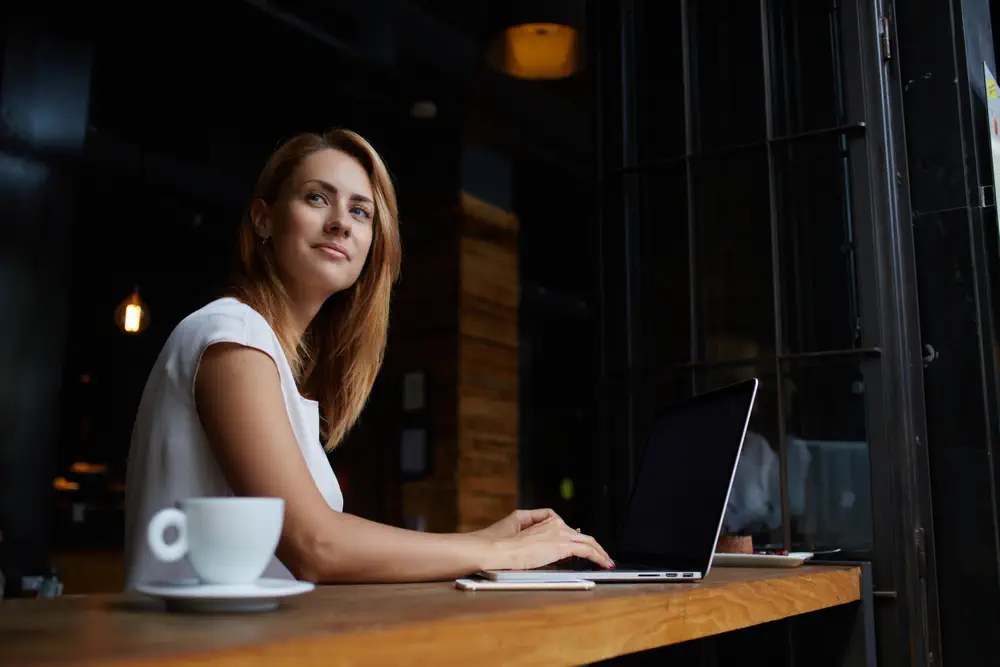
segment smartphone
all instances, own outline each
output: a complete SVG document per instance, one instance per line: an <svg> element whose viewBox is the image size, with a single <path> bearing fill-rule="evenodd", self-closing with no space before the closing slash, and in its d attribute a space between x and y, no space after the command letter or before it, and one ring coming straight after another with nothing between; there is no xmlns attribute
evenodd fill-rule
<svg viewBox="0 0 1000 667"><path fill-rule="evenodd" d="M519 582L499 582L479 579L462 578L455 580L455 585L459 590L478 591L526 591L549 590L591 590L596 586L595 582L587 580L582 580Z"/></svg>

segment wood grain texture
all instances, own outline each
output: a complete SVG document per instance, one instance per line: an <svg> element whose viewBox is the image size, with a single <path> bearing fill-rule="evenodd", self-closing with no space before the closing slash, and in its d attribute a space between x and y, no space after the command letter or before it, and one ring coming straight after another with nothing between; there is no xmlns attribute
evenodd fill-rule
<svg viewBox="0 0 1000 667"><path fill-rule="evenodd" d="M133 596L70 597L46 601L12 600L0 604L0 664L33 667L41 665L193 666L248 667L289 667L297 665L565 665L580 664L722 633L860 600L860 572L857 568L808 566L794 570L715 569L704 584L603 585L590 592L460 592L451 583L320 587L316 592L288 602L277 612L257 615L179 615L162 613L160 603Z"/></svg>
<svg viewBox="0 0 1000 667"><path fill-rule="evenodd" d="M458 309L459 238L457 218L453 206L423 213L414 218L408 218L402 226L404 258L400 281L394 294L386 361L381 374L383 380L394 388L389 393L395 401L391 419L383 425L386 448L393 456L374 465L398 465L400 433L402 429L401 396L404 374L421 371L425 376L426 408L406 425L426 428L431 452L431 470L422 480L401 482L398 486L399 514L402 520L422 521L428 531L453 532L458 523L456 475L458 455L457 401L459 380L457 355L458 331L456 316Z"/></svg>
<svg viewBox="0 0 1000 667"><path fill-rule="evenodd" d="M459 400L458 405L458 531L481 529L518 508L519 353L518 315L520 296L516 216L463 192L459 200L460 236L458 339Z"/></svg>
<svg viewBox="0 0 1000 667"><path fill-rule="evenodd" d="M400 495L403 516L425 518L428 529L438 532L477 530L503 517L518 507L518 348L519 270L517 240L518 220L514 215L466 193L459 193L454 208L428 213L433 218L410 223L435 229L437 233L404 236L405 265L395 302L385 373L399 383L404 373L420 369L427 374L429 407L422 421L428 429L434 461L433 469L426 479L405 482Z"/></svg>
<svg viewBox="0 0 1000 667"><path fill-rule="evenodd" d="M483 235L496 234L504 234L506 239L516 241L516 236L519 229L519 219L515 214L462 190L458 198L458 208L462 214L461 224L464 235L470 235L470 230L479 229ZM496 231L486 233L485 228L489 228Z"/></svg>

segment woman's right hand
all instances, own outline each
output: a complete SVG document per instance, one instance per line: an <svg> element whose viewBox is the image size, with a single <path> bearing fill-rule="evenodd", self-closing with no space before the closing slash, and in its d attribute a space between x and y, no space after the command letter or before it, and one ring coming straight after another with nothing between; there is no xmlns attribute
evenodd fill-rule
<svg viewBox="0 0 1000 667"><path fill-rule="evenodd" d="M495 565L483 569L501 569L522 570L542 567L567 558L576 557L587 559L602 567L613 568L615 564L594 538L567 526L559 516L555 515L540 523L533 525L513 536L500 539L495 542L499 562Z"/></svg>

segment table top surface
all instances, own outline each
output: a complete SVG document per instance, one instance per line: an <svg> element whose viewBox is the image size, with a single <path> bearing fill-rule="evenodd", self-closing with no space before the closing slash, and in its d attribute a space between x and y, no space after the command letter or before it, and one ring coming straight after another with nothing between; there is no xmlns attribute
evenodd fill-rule
<svg viewBox="0 0 1000 667"><path fill-rule="evenodd" d="M579 664L717 634L860 600L860 569L848 566L806 566L794 569L715 568L705 582L694 584L603 584L590 591L458 591L451 582L421 584L320 586L312 593L286 600L278 610L266 613L209 615L165 613L163 603L136 594L65 597L47 600L6 600L0 604L0 665L168 665L285 666L305 664L365 665L369 664L506 665Z"/></svg>

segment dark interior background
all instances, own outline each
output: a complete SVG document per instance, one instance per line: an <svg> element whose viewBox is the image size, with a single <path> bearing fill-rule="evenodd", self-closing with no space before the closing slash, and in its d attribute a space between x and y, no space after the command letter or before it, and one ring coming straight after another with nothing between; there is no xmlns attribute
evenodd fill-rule
<svg viewBox="0 0 1000 667"><path fill-rule="evenodd" d="M761 377L762 393L751 426L776 457L802 448L838 463L809 469L814 492L800 512L791 493L777 506L778 524L747 527L760 543L807 548L843 547L855 557L875 560L881 624L934 621L939 604L947 659L967 665L986 654L998 614L997 465L991 446L1000 427L994 325L998 258L994 206L980 206L978 187L992 184L979 73L983 60L995 64L987 0L932 7L905 2L893 15L893 59L882 61L875 24L884 3L787 0L630 1L626 30L599 35L623 4L591 2L585 68L569 81L516 81L488 68L482 59L490 3L437 0L246 0L94 9L41 1L0 6L0 531L0 568L11 577L46 571L52 549L121 546L121 486L129 433L146 375L171 328L224 285L235 227L260 166L281 139L297 132L346 125L370 139L386 158L399 189L403 223L454 198L459 188L495 186L492 173L468 166L469 147L486 146L510 167L510 206L520 219L521 321L521 503L556 508L570 522L609 532L620 516L648 414L659 404L750 375ZM332 456L351 511L376 519L396 521L396 447L379 441L370 419ZM885 231L903 235L916 278L902 292L920 299L912 335L939 352L908 387L895 387L881 354L894 345L884 312L903 311L886 286L895 274ZM903 532L902 516L930 497L928 570L919 575L932 612L902 607L914 536ZM112 320L113 309L137 286L151 311L151 327L139 337L124 337ZM901 451L926 454L914 497L891 494ZM919 415L885 412L898 389L920 397ZM897 174L887 175L881 141L889 136L904 149ZM899 450L893 436L902 421L918 423L918 439ZM898 227L882 204L888 182L903 203ZM880 654L888 665L911 648L889 646L894 633L883 629ZM886 110L876 92L883 72L902 110ZM69 501L51 486L56 476L79 482L81 495ZM76 461L108 466L104 476L74 475ZM427 120L410 113L416 101L433 101L438 113ZM372 403L396 390L379 384Z"/></svg>
<svg viewBox="0 0 1000 667"><path fill-rule="evenodd" d="M592 432L587 358L595 350L592 80L587 70L570 82L519 82L487 68L482 57L485 3L402 2L230 2L211 7L189 2L121 11L66 10L47 2L3 7L4 109L3 159L15 177L3 201L6 220L20 219L28 234L5 238L1 265L9 276L44 286L30 294L7 281L9 360L20 359L24 373L9 373L6 397L21 392L26 377L44 378L44 396L22 411L14 399L5 406L5 446L20 453L3 461L6 572L45 570L49 546L121 546L121 487L132 422L149 369L174 325L225 287L235 229L258 171L279 141L297 132L347 126L369 139L383 155L397 183L404 231L408 220L454 199L460 187L490 187L490 176L462 161L468 146L486 145L510 164L510 204L521 221L521 258L525 363L523 423L523 497L573 515L576 502L562 499L560 483L567 478L586 490L586 473L571 455ZM391 503L396 451L363 422L348 441L332 455L352 511L375 519L394 520L400 513ZM148 306L152 323L140 336L125 337L113 321L114 308L136 288ZM32 102L65 119L73 140L47 143L16 111ZM55 476L81 484L88 506L84 522L74 520L73 504L51 488ZM99 480L72 472L75 461L107 466ZM42 67L52 88L41 95L27 83ZM434 118L416 118L410 111L419 100L435 104ZM376 405L394 387L377 386L371 404Z"/></svg>

